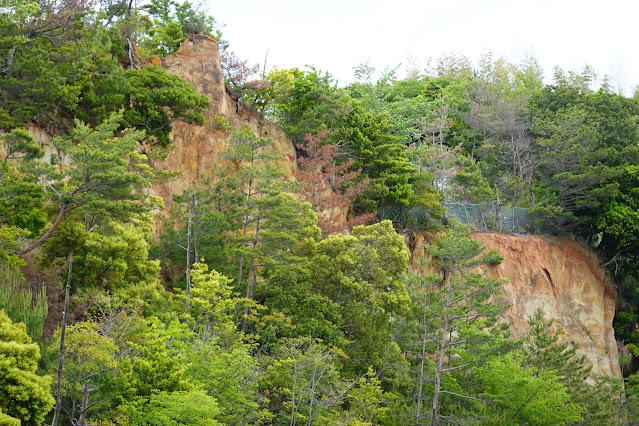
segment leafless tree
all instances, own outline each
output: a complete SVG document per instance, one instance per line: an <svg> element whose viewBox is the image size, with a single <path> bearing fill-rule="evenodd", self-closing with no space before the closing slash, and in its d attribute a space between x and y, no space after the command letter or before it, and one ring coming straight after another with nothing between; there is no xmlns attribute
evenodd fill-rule
<svg viewBox="0 0 639 426"><path fill-rule="evenodd" d="M527 109L529 94L508 95L500 86L488 84L484 82L476 82L468 95L471 101L469 113L463 114L462 118L470 127L484 132L488 137L484 145L484 149L489 149L506 172L507 182L504 182L509 189L512 205L532 195L532 181L539 162L534 146L533 139L530 133L531 123Z"/></svg>

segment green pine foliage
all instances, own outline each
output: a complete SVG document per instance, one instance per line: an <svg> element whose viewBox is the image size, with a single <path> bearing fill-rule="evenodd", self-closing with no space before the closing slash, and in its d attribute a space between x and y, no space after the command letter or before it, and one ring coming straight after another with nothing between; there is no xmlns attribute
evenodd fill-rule
<svg viewBox="0 0 639 426"><path fill-rule="evenodd" d="M203 12L200 5L185 1L181 3L169 0L153 0L142 8L154 19L145 33L141 34L140 46L142 54L146 56L153 54L162 57L175 52L190 33L204 34L212 37L224 48L228 46L228 42L222 40L222 33L215 18Z"/></svg>
<svg viewBox="0 0 639 426"><path fill-rule="evenodd" d="M29 173L32 163L44 155L44 151L25 129L15 129L10 132L0 136L0 152L4 153L0 167L0 230L0 263L10 266L16 266L22 263L21 259L14 254L20 247L20 239L28 237L32 237L38 234L46 224L46 213L43 208L44 196L44 190L38 183L36 177ZM17 162L18 166L13 165Z"/></svg>
<svg viewBox="0 0 639 426"><path fill-rule="evenodd" d="M374 114L354 103L351 110L339 123L338 129L332 137L335 141L340 140L348 140L349 144L345 147L346 155L355 159L353 167L362 169L363 174L371 178L371 184L360 197L364 211L375 211L379 204L388 204L409 205L414 202L415 197L413 169L406 155L404 147L395 137L390 134L390 126L385 116L381 114Z"/></svg>
<svg viewBox="0 0 639 426"><path fill-rule="evenodd" d="M34 295L30 289L22 284L21 275L17 269L12 269L6 266L0 265L0 305L5 312L14 323L23 323L26 327L27 334L35 342L39 342L42 336L43 328L48 312L48 308L46 290L44 287Z"/></svg>

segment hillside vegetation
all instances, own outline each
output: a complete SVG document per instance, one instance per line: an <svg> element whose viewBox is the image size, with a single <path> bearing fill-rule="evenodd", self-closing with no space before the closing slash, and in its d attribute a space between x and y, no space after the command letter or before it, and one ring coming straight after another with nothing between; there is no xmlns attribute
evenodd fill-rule
<svg viewBox="0 0 639 426"><path fill-rule="evenodd" d="M154 0L142 7L110 0L96 3L0 0L0 403L0 424L147 425L282 424L383 425L412 424L633 424L639 416L639 333L636 329L639 292L639 100L614 93L606 77L598 78L589 66L578 72L555 69L553 84L545 85L535 57L518 64L486 54L475 67L461 54L442 57L433 71L411 70L403 80L392 67L378 75L367 63L355 67L358 82L340 88L329 73L310 68L274 69L265 74L232 53L214 19L187 2ZM530 332L521 339L512 339L500 315L507 307L500 298L500 282L484 276L482 267L499 264L502 257L469 235L474 228L513 231L502 219L516 208L525 213L525 223L516 230L568 235L597 249L614 273L621 301L614 328L623 346L624 379L592 376L573 343L558 344L560 332L541 311L529 318ZM299 167L294 180L279 173L271 141L245 127L233 128L224 117L214 117L206 125L228 134L227 170L209 171L212 177L174 197L170 213L146 188L177 177L155 167L171 150L173 122L204 125L208 99L186 82L139 58L174 53L189 33L206 34L220 43L227 90L240 108L257 112L282 127L297 146ZM410 253L401 234L415 230L437 231L420 266L406 272ZM447 205L487 212L463 225ZM49 133L51 144L45 147L34 139L33 128ZM347 207L346 222L326 213Z"/></svg>

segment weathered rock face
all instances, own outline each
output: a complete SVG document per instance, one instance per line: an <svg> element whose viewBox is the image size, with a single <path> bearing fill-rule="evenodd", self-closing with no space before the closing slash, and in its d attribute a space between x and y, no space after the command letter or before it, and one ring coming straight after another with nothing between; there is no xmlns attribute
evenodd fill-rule
<svg viewBox="0 0 639 426"><path fill-rule="evenodd" d="M165 202L167 211L170 207L172 194L178 194L229 166L228 162L220 155L229 149L227 141L230 135L226 127L238 129L243 125L249 126L257 136L271 138L273 142L273 150L279 154L280 158L277 162L277 167L288 176L292 176L296 166L294 145L282 130L259 115L242 109L238 113L236 104L226 92L221 66L219 48L216 41L207 36L191 34L177 52L159 60L161 65L167 72L176 75L193 84L196 90L209 98L210 106L204 113L205 119L205 126L190 125L179 122L173 123L173 148L163 163L157 165L171 172L181 172L180 177L153 188L150 193L161 196Z"/></svg>
<svg viewBox="0 0 639 426"><path fill-rule="evenodd" d="M617 346L612 325L617 299L610 275L596 254L585 247L568 239L543 236L518 236L480 233L473 236L484 241L486 248L498 250L505 259L500 265L488 268L488 276L509 281L503 285L503 295L511 305L505 314L505 319L512 322L511 330L514 337L520 337L529 330L527 319L540 307L546 320L553 319L555 327L563 328L560 343L568 341L579 344L578 355L586 355L588 363L593 366L592 374L622 377L618 359ZM433 237L428 234L415 234L410 243L414 258L422 254L425 240L427 245Z"/></svg>

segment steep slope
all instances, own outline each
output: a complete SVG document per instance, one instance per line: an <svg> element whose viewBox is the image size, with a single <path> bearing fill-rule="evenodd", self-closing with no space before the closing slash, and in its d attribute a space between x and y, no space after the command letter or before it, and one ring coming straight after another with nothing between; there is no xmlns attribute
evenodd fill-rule
<svg viewBox="0 0 639 426"><path fill-rule="evenodd" d="M171 195L181 192L208 177L213 176L216 170L221 171L230 165L220 154L228 150L229 131L218 124L225 122L237 130L243 125L249 126L257 136L271 138L273 142L273 150L279 154L280 158L277 163L278 168L288 176L292 176L293 171L296 167L295 149L291 141L279 127L271 123L258 114L241 109L237 112L237 105L226 92L221 66L218 43L206 35L190 34L177 52L161 59L153 58L145 61L149 64L160 65L168 72L176 75L193 84L197 91L209 97L210 105L204 114L206 120L204 126L190 125L180 122L173 123L173 136L174 147L163 162L156 165L172 172L180 172L180 177L164 184L155 186L151 192L163 198L168 211L171 204Z"/></svg>
<svg viewBox="0 0 639 426"><path fill-rule="evenodd" d="M474 236L482 240L488 249L497 249L504 258L502 264L488 269L488 276L499 279L507 279L507 283L503 285L503 293L510 305L505 314L505 319L512 322L511 332L516 337L523 336L529 329L526 319L539 308L543 310L545 319L553 319L555 327L563 329L560 342L568 341L579 345L578 354L587 356L587 362L593 366L592 375L609 375L622 377L618 359L617 346L612 325L617 298L609 272L594 252L569 239L543 236L519 236L489 233L479 233ZM423 253L424 245L432 241L432 233L414 233L411 238L410 245L415 259Z"/></svg>

